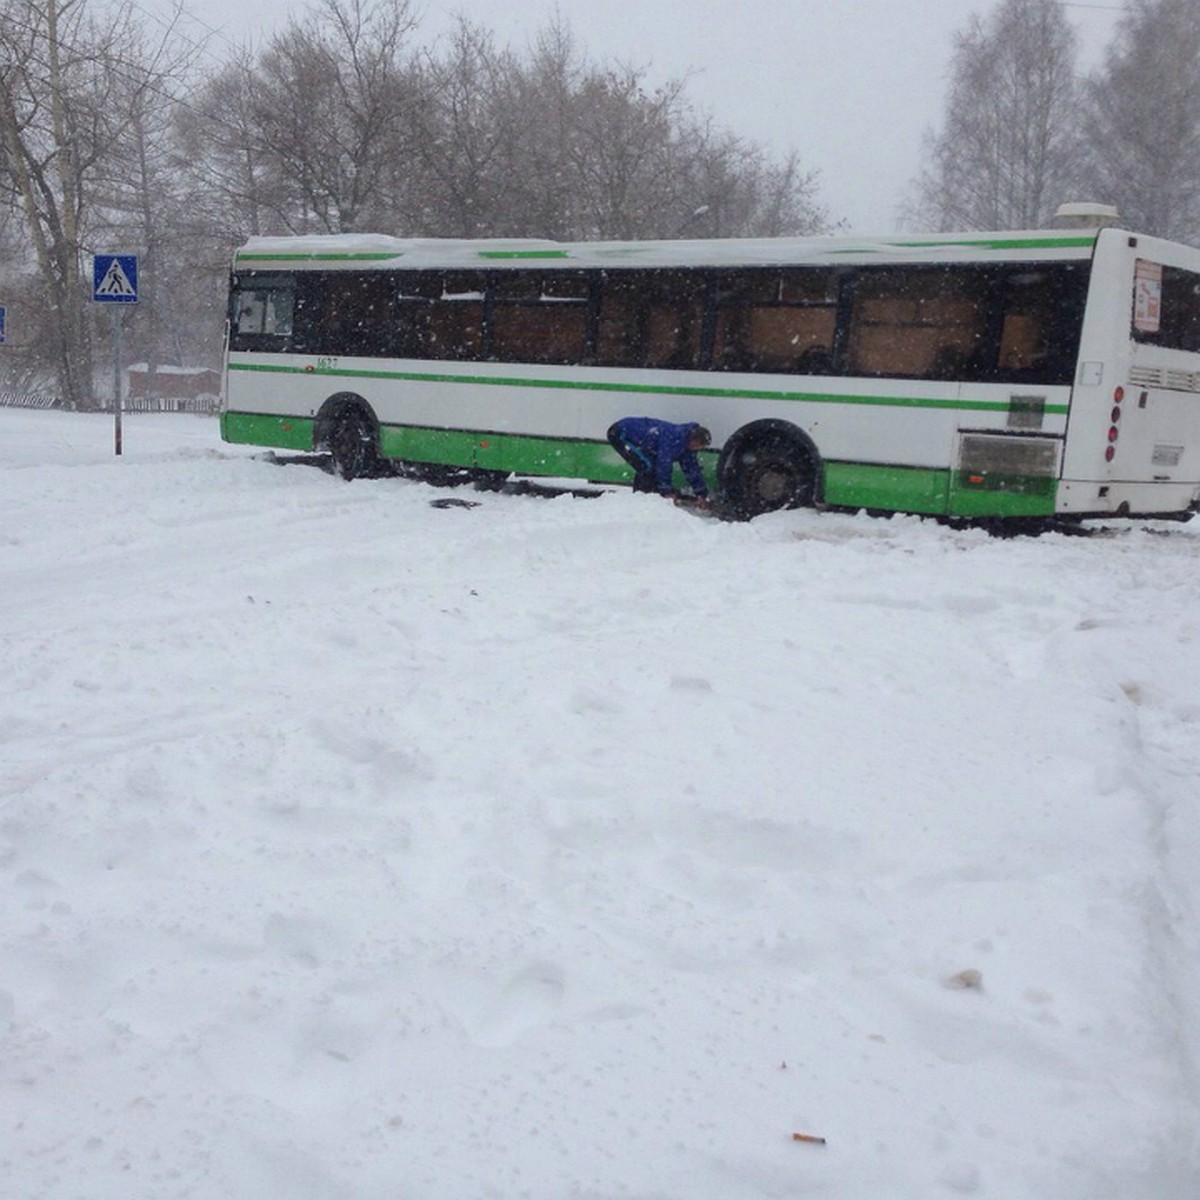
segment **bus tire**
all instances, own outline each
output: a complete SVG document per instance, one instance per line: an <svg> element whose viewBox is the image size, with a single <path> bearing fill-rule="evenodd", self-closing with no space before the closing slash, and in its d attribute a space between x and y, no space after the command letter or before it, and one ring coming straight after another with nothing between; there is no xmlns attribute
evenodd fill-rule
<svg viewBox="0 0 1200 1200"><path fill-rule="evenodd" d="M769 427L733 439L723 456L719 470L725 500L741 518L750 519L768 512L810 506L815 504L819 474L818 459L815 449L798 431L790 432L786 428Z"/></svg>
<svg viewBox="0 0 1200 1200"><path fill-rule="evenodd" d="M375 429L367 415L356 405L342 410L334 420L328 441L333 463L334 472L343 479L349 481L374 474L379 468L379 457Z"/></svg>

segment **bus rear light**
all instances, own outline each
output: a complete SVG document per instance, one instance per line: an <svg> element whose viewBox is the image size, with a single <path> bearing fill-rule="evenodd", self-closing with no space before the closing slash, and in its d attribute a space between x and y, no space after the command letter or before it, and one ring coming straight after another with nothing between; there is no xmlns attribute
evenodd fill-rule
<svg viewBox="0 0 1200 1200"><path fill-rule="evenodd" d="M1125 394L1124 387L1118 386L1114 391L1113 397L1114 403L1118 405L1123 401Z"/></svg>
<svg viewBox="0 0 1200 1200"><path fill-rule="evenodd" d="M1113 407L1111 414L1111 421L1113 425L1119 424L1122 410L1118 407Z"/></svg>
<svg viewBox="0 0 1200 1200"><path fill-rule="evenodd" d="M1108 440L1110 443L1114 443L1118 440L1119 432L1115 425L1112 426L1108 432Z"/></svg>
<svg viewBox="0 0 1200 1200"><path fill-rule="evenodd" d="M1106 448L1105 455L1106 462L1112 462L1115 457L1116 450L1114 445L1110 445Z"/></svg>
<svg viewBox="0 0 1200 1200"><path fill-rule="evenodd" d="M967 476L967 482L972 485L982 485L985 481L985 477L980 474L972 474Z"/></svg>

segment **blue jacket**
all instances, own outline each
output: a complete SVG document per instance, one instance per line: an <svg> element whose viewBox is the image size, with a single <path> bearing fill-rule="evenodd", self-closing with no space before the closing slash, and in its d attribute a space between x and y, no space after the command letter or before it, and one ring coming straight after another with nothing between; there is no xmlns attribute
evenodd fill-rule
<svg viewBox="0 0 1200 1200"><path fill-rule="evenodd" d="M672 477L674 464L678 462L696 496L707 496L708 489L695 452L688 448L688 440L697 423L674 424L647 417L630 417L619 421L618 428L621 439L629 445L637 448L646 459L647 469L653 473L660 493L665 494L673 491Z"/></svg>

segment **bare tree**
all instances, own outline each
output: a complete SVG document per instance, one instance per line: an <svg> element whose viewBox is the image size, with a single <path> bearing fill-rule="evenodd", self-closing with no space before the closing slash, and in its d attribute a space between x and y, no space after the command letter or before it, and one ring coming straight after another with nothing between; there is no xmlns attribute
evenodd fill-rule
<svg viewBox="0 0 1200 1200"><path fill-rule="evenodd" d="M510 167L517 212L523 214L526 234L567 240L579 236L583 200L568 163L574 130L575 98L591 68L582 55L570 27L559 18L538 32L531 55L518 65L505 99L511 110L506 119L518 131Z"/></svg>
<svg viewBox="0 0 1200 1200"><path fill-rule="evenodd" d="M395 178L396 156L407 140L412 116L403 63L406 37L415 23L407 0L320 0L308 17L293 21L269 43L255 69L256 82L249 106L260 159L271 161L274 172L298 205L284 217L289 231L353 232L375 221L375 211Z"/></svg>
<svg viewBox="0 0 1200 1200"><path fill-rule="evenodd" d="M173 102L166 84L187 67L174 47L175 10L152 39L128 9L94 15L86 0L9 0L0 12L0 203L19 218L28 254L27 267L35 273L43 300L36 320L26 313L28 341L52 375L60 398L69 405L83 408L94 404L90 291L87 278L92 252L110 247L99 242L119 231L126 248L146 252L151 210L158 197L158 183L147 175L151 154L158 154L163 140L153 149L149 117Z"/></svg>
<svg viewBox="0 0 1200 1200"><path fill-rule="evenodd" d="M433 236L643 237L818 228L825 218L813 201L817 178L800 171L794 159L775 165L760 148L719 130L692 112L683 80L652 88L641 68L596 66L579 53L569 27L557 20L539 34L532 51L523 57L497 47L491 34L463 18L445 41L419 57L405 52L414 21L406 0L318 0L317 9L292 22L257 55L245 54L213 75L189 102L179 120L181 155L198 198L194 207L244 234L268 232L347 232L364 229Z"/></svg>
<svg viewBox="0 0 1200 1200"><path fill-rule="evenodd" d="M680 174L673 170L673 137L682 104L683 84L675 80L651 92L645 91L641 72L625 68L590 73L574 98L572 135L568 143L567 163L582 201L583 235L588 237L628 239L651 236L661 229L661 214L668 209L677 214L683 206L675 196Z"/></svg>
<svg viewBox="0 0 1200 1200"><path fill-rule="evenodd" d="M1101 69L1088 81L1085 132L1088 178L1094 198L1117 206L1126 222L1147 232L1194 242L1200 241L1200 5L1194 0L1132 0Z"/></svg>
<svg viewBox="0 0 1200 1200"><path fill-rule="evenodd" d="M416 153L421 162L418 228L423 232L465 237L524 233L513 168L520 127L519 108L511 94L520 68L511 52L498 50L491 34L481 27L460 18L443 53L427 53L416 90L421 98L413 114Z"/></svg>
<svg viewBox="0 0 1200 1200"><path fill-rule="evenodd" d="M509 95L514 95L520 117L510 125L520 131L512 174L526 190L521 209L531 233L569 239L740 235L767 232L810 232L825 227L825 215L814 202L817 176L800 172L794 156L781 165L772 163L761 148L720 129L690 105L684 79L652 87L643 68L599 65L587 61L578 51L569 29L559 21L545 28Z"/></svg>
<svg viewBox="0 0 1200 1200"><path fill-rule="evenodd" d="M0 177L8 202L20 211L42 285L49 322L54 374L62 400L75 407L92 404L89 331L82 282L89 179L115 142L116 125L111 102L116 90L114 49L124 34L120 23L99 28L89 19L83 0L13 0L0 15L0 126L5 168Z"/></svg>
<svg viewBox="0 0 1200 1200"><path fill-rule="evenodd" d="M125 122L123 136L99 165L92 189L93 239L108 248L125 247L139 254L139 303L129 315L130 352L148 362L151 387L160 356L176 364L190 357L192 339L186 333L197 277L187 258L187 214L190 198L173 156L173 124L202 45L177 36L176 19L162 24L131 27L118 81L120 92L115 98Z"/></svg>
<svg viewBox="0 0 1200 1200"><path fill-rule="evenodd" d="M795 152L780 162L771 158L759 145L716 127L709 118L684 122L676 135L679 182L676 189L680 200L693 207L674 228L674 236L697 237L758 236L792 236L824 232L830 228L829 217L817 200L818 174L803 169ZM677 219L669 213L666 220Z"/></svg>
<svg viewBox="0 0 1200 1200"><path fill-rule="evenodd" d="M174 112L175 151L174 164L176 173L189 197L191 223L206 228L225 245L232 246L245 237L261 235L284 229L301 206L298 191L289 188L281 176L274 149L266 144L258 122L256 64L249 51L242 49L190 93L187 101Z"/></svg>
<svg viewBox="0 0 1200 1200"><path fill-rule="evenodd" d="M1075 111L1077 39L1057 0L1003 0L986 19L973 16L965 32L956 36L944 127L927 138L926 160L907 221L937 228L1030 228L1044 223L1072 190L1076 171Z"/></svg>

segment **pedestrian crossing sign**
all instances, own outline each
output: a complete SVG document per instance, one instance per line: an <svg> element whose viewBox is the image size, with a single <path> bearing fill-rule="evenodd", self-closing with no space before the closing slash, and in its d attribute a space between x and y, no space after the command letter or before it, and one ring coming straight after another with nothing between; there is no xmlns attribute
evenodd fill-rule
<svg viewBox="0 0 1200 1200"><path fill-rule="evenodd" d="M138 303L138 261L136 255L113 255L95 254L93 260L93 300L98 302L121 303Z"/></svg>

